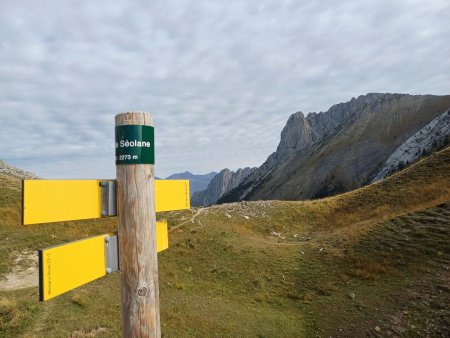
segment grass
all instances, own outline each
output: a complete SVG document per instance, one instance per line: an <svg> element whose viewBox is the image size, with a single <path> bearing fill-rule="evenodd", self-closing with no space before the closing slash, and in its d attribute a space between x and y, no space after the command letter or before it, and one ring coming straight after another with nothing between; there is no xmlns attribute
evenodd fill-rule
<svg viewBox="0 0 450 338"><path fill-rule="evenodd" d="M352 192L326 199L302 202L268 201L234 203L159 215L170 220L170 248L159 254L159 273L162 334L166 337L349 337L375 336L438 337L447 335L450 329L449 318L450 290L448 268L450 261L450 203L450 149L446 149L383 181ZM8 299L6 309L12 309L18 316L1 315L0 336L39 337L120 337L119 274L113 274L43 303L37 303L37 287L0 293L0 299ZM20 226L20 182L0 175L0 275L12 270L11 253L31 250L114 230L118 225L113 219Z"/></svg>
<svg viewBox="0 0 450 338"><path fill-rule="evenodd" d="M20 312L15 301L5 298L1 298L0 301L0 330L3 330L9 327L12 327L16 326L19 320L20 316Z"/></svg>

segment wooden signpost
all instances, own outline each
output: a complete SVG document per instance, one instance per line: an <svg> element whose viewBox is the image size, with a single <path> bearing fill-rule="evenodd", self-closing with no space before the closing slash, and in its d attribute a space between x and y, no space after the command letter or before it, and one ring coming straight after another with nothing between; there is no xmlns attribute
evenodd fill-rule
<svg viewBox="0 0 450 338"><path fill-rule="evenodd" d="M122 337L160 337L159 288L156 241L155 237L156 227L156 210L154 196L154 153L148 150L153 148L154 139L153 132L153 122L150 114L140 113L128 113L116 115L116 166L117 188L117 206L119 217L119 257L121 269ZM132 142L148 143L151 147L131 147ZM131 145L126 147L127 142Z"/></svg>
<svg viewBox="0 0 450 338"><path fill-rule="evenodd" d="M190 208L189 180L154 180L154 131L151 115L140 111L115 115L116 131L116 180L23 180L23 224L31 224L114 216L119 216L119 233L105 234L40 250L39 251L39 297L42 302L94 280L119 270L121 274L122 333L123 337L160 337L159 292L157 253L168 248L168 237L167 222L156 222L156 212L186 209Z"/></svg>

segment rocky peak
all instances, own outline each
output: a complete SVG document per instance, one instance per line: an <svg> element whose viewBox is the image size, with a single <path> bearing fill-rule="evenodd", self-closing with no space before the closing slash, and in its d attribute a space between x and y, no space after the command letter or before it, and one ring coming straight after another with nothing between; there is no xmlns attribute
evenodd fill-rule
<svg viewBox="0 0 450 338"><path fill-rule="evenodd" d="M281 133L281 139L275 154L276 162L283 161L289 156L320 142L325 136L353 121L368 111L375 111L380 110L385 103L406 95L404 94L369 93L352 99L347 102L334 105L326 112L315 113L311 112L305 117L301 111L291 115Z"/></svg>
<svg viewBox="0 0 450 338"><path fill-rule="evenodd" d="M306 118L302 112L298 112L292 115L291 115L281 133L281 138L275 154L275 158L278 163L285 160L299 151L306 149L321 141L325 135L338 126L338 123L324 113L309 113Z"/></svg>
<svg viewBox="0 0 450 338"><path fill-rule="evenodd" d="M311 143L313 135L311 129L302 112L298 112L291 115L281 133L281 139L277 149L281 156L285 153L292 153L297 151L300 147L304 147Z"/></svg>

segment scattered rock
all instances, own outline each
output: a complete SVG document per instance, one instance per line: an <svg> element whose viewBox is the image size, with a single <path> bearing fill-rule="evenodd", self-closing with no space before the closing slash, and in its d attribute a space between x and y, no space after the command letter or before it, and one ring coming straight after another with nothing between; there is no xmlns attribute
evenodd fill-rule
<svg viewBox="0 0 450 338"><path fill-rule="evenodd" d="M250 218L247 216L242 216L247 220Z"/></svg>
<svg viewBox="0 0 450 338"><path fill-rule="evenodd" d="M450 291L450 287L446 285L440 284L441 285L436 285L436 288L440 291L446 292L449 293Z"/></svg>
<svg viewBox="0 0 450 338"><path fill-rule="evenodd" d="M233 216L229 215L231 214L225 213L225 215L227 218L231 218Z"/></svg>
<svg viewBox="0 0 450 338"><path fill-rule="evenodd" d="M393 325L390 327L390 331L391 330L395 333L399 335L401 335L405 332L405 328L401 327L403 326L397 325Z"/></svg>
<svg viewBox="0 0 450 338"><path fill-rule="evenodd" d="M323 252L324 248L320 248L319 251L319 252Z"/></svg>
<svg viewBox="0 0 450 338"><path fill-rule="evenodd" d="M304 253L305 252L301 251L301 254L304 255Z"/></svg>
<svg viewBox="0 0 450 338"><path fill-rule="evenodd" d="M353 299L351 300L355 299L355 294L351 292L349 293L348 294L349 299Z"/></svg>
<svg viewBox="0 0 450 338"><path fill-rule="evenodd" d="M84 337L82 338L89 337L94 337L98 335L101 335L107 332L108 330L108 328L104 327L99 327L88 331L84 329L72 332L69 336L71 338L79 338Z"/></svg>
<svg viewBox="0 0 450 338"><path fill-rule="evenodd" d="M38 259L37 255L34 251L28 250L24 250L20 252L12 252L9 259L14 260L15 265L13 266L12 271L3 276L0 276L0 291L5 291L16 290L30 287L34 287L38 285Z"/></svg>
<svg viewBox="0 0 450 338"><path fill-rule="evenodd" d="M375 331L380 332L381 330L382 329L378 326L375 326Z"/></svg>
<svg viewBox="0 0 450 338"><path fill-rule="evenodd" d="M281 237L281 233L273 231L271 232L271 236L276 237L277 237L284 240L286 238L282 236Z"/></svg>

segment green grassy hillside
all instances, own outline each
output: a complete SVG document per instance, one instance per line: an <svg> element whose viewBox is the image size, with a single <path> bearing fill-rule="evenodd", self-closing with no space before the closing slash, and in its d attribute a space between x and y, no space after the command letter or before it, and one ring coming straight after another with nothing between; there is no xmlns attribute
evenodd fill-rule
<svg viewBox="0 0 450 338"><path fill-rule="evenodd" d="M170 248L159 255L161 318L163 337L361 337L365 336L444 337L450 332L449 313L450 295L449 274L450 254L450 147L385 180L356 191L326 199L302 202L268 201L234 203L158 215L168 219L170 226ZM45 303L37 303L37 286L0 292L0 337L114 337L120 335L119 274L113 274ZM113 230L117 227L115 219L20 226L20 182L0 175L0 276L4 276L32 266L33 260L19 259L30 250Z"/></svg>

